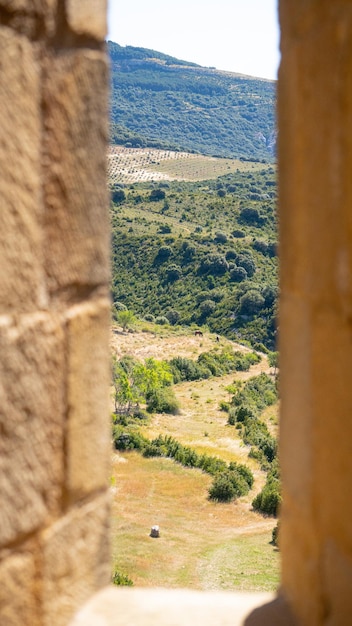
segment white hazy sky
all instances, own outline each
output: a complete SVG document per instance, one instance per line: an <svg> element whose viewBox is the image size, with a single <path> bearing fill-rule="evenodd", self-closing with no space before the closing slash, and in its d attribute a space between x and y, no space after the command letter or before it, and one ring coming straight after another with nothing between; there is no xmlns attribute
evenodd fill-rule
<svg viewBox="0 0 352 626"><path fill-rule="evenodd" d="M218 69L275 79L279 61L279 32L277 16L277 0L108 0L108 38L124 46L129 45L150 48L189 61L205 66L214 66Z"/></svg>

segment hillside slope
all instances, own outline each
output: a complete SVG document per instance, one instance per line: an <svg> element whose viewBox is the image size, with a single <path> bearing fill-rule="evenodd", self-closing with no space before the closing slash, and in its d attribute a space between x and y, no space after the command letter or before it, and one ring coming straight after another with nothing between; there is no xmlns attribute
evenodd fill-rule
<svg viewBox="0 0 352 626"><path fill-rule="evenodd" d="M165 316L174 324L206 324L212 332L223 334L232 339L246 339L253 344L262 343L270 349L275 349L277 280L276 221L275 203L276 199L275 169L263 166L261 171L237 172L212 180L191 183L177 181L160 184L159 188L152 183L137 183L124 188L113 189L112 198L117 200L111 207L112 239L112 295L117 307L123 305L144 317L161 318L158 323L165 323Z"/></svg>
<svg viewBox="0 0 352 626"><path fill-rule="evenodd" d="M179 149L226 157L259 160L272 160L275 154L276 140L275 107L276 82L202 67L150 50L128 46L123 47L113 42L108 42L108 50L111 62L111 142L136 147L146 146Z"/></svg>

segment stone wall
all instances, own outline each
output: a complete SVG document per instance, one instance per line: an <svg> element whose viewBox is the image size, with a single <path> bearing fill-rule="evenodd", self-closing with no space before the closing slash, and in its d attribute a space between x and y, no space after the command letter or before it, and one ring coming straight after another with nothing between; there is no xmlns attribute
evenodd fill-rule
<svg viewBox="0 0 352 626"><path fill-rule="evenodd" d="M99 0L0 0L0 103L1 119L0 142L0 353L0 622L2 626L66 625L75 609L109 580L108 499L109 428L108 415L109 240L105 172L107 128L107 98L108 70L104 47L106 2Z"/></svg>
<svg viewBox="0 0 352 626"><path fill-rule="evenodd" d="M308 626L345 626L352 622L352 501L349 496L352 467L352 115L352 4L346 0L280 0L282 60L279 79L280 177L280 199L281 311L280 315L282 412L281 419L281 459L284 489L281 539L283 588L301 623Z"/></svg>

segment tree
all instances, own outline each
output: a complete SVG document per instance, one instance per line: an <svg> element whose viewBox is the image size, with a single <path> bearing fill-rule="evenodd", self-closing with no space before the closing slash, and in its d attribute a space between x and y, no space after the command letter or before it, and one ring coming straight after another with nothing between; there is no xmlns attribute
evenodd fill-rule
<svg viewBox="0 0 352 626"><path fill-rule="evenodd" d="M137 361L129 356L125 356L119 361L113 359L113 382L115 393L115 412L121 412L129 414L133 408L137 406L142 402L147 402L147 406L149 410L152 399L156 397L161 398L172 400L174 399L173 393L166 395L161 394L161 391L173 384L173 378L170 366L166 363L152 358L147 359L144 363Z"/></svg>
<svg viewBox="0 0 352 626"><path fill-rule="evenodd" d="M115 188L117 189L112 189L111 194L112 201L117 204L122 203L124 200L125 202L126 196L124 190L120 188Z"/></svg>
<svg viewBox="0 0 352 626"><path fill-rule="evenodd" d="M242 267L236 267L230 271L230 279L235 282L240 282L244 281L247 277L247 273L245 269Z"/></svg>
<svg viewBox="0 0 352 626"><path fill-rule="evenodd" d="M180 313L176 310L172 309L173 310L169 310L166 314L167 319L168 319L170 324L175 325L179 321L180 317Z"/></svg>
<svg viewBox="0 0 352 626"><path fill-rule="evenodd" d="M269 366L273 368L274 368L274 375L276 375L276 371L279 365L279 352L277 351L273 352L271 352L268 354L268 358Z"/></svg>
<svg viewBox="0 0 352 626"><path fill-rule="evenodd" d="M181 278L182 272L181 268L178 265L174 264L170 264L166 269L167 279L169 282L173 282Z"/></svg>
<svg viewBox="0 0 352 626"><path fill-rule="evenodd" d="M208 316L215 311L216 307L216 303L212 300L208 299L202 302L199 307L200 314L202 318L204 318Z"/></svg>
<svg viewBox="0 0 352 626"><path fill-rule="evenodd" d="M265 301L263 297L260 292L254 289L249 289L240 299L240 313L247 315L252 315L258 312L264 307Z"/></svg>
<svg viewBox="0 0 352 626"><path fill-rule="evenodd" d="M159 188L157 188L152 190L149 197L150 201L159 201L165 199L166 193L165 195L165 191Z"/></svg>
<svg viewBox="0 0 352 626"><path fill-rule="evenodd" d="M134 313L131 311L126 309L126 310L117 311L116 315L116 319L118 323L122 326L123 331L126 331L134 322L136 318L135 317Z"/></svg>

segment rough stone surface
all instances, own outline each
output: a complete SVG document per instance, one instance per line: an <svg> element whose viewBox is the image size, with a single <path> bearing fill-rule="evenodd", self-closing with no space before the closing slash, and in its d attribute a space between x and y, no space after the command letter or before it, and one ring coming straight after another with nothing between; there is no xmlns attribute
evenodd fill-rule
<svg viewBox="0 0 352 626"><path fill-rule="evenodd" d="M103 590L94 597L77 614L69 626L95 626L102 624L110 626L188 626L201 625L210 626L293 626L294 622L283 601L273 601L273 595L266 593L252 593L204 592L184 590L115 588L110 587Z"/></svg>
<svg viewBox="0 0 352 626"><path fill-rule="evenodd" d="M109 281L109 227L107 211L106 161L107 113L107 67L105 55L95 51L79 50L59 53L57 57L47 59L44 86L45 131L44 168L44 194L46 206L46 269L50 292L61 290L61 296L67 288L80 293L86 289Z"/></svg>
<svg viewBox="0 0 352 626"><path fill-rule="evenodd" d="M104 40L107 30L106 18L107 0L85 0L83 3L82 0L66 0L66 7L68 24L76 34L89 36L101 41Z"/></svg>
<svg viewBox="0 0 352 626"><path fill-rule="evenodd" d="M352 158L352 16L350 4L344 0L328 1L281 0L282 58L279 80L279 126L281 299L280 319L281 363L280 379L282 400L280 443L283 484L283 504L281 516L280 545L282 552L282 585L303 626L335 626L349 623L352 611L351 576L352 533L351 519L352 507L348 494L352 465L352 390L351 381L352 353L352 181L350 173Z"/></svg>
<svg viewBox="0 0 352 626"><path fill-rule="evenodd" d="M38 35L44 33L49 36L54 35L56 24L56 17L58 4L58 0L0 0L0 9L5 12L7 22L13 29L35 39ZM0 13L0 21L2 17Z"/></svg>
<svg viewBox="0 0 352 626"><path fill-rule="evenodd" d="M64 355L63 348L63 332L59 323L48 315L39 313L32 316L23 317L20 325L16 326L6 319L0 317L0 350L1 354L0 369L0 488L1 498L0 521L0 546L13 541L20 535L31 532L60 509L61 491L63 480L63 435L64 423L63 378Z"/></svg>
<svg viewBox="0 0 352 626"><path fill-rule="evenodd" d="M110 378L109 355L109 332L110 308L108 299L76 306L69 311L67 322L68 342L68 383L67 387L68 399L67 456L67 487L70 497L77 499L96 489L107 488L111 442L111 436L109 422L109 386Z"/></svg>
<svg viewBox="0 0 352 626"><path fill-rule="evenodd" d="M30 554L13 554L0 564L0 620L1 626L11 626L26 625L37 626L38 622L38 616L35 598L35 568L33 556Z"/></svg>
<svg viewBox="0 0 352 626"><path fill-rule="evenodd" d="M271 594L234 594L223 592L206 593L187 590L106 588L96 595L75 617L69 626L92 626L101 623L111 626L156 626L160 623L164 626L193 626L198 623L207 626L240 626L251 611L261 603L272 599Z"/></svg>
<svg viewBox="0 0 352 626"><path fill-rule="evenodd" d="M40 223L42 211L40 188L40 144L41 132L39 84L40 70L32 45L22 36L12 32L8 28L0 27L0 108L1 112L0 187L1 204L0 217L1 272L0 281L0 314L16 311L17 312L35 310L42 299L41 288L42 282L42 248Z"/></svg>
<svg viewBox="0 0 352 626"><path fill-rule="evenodd" d="M73 509L43 534L41 542L43 567L42 574L41 599L43 614L43 626L67 626L69 620L78 606L82 605L96 590L107 584L111 575L109 552L109 531L108 524L110 503L108 497L104 494L81 507Z"/></svg>

